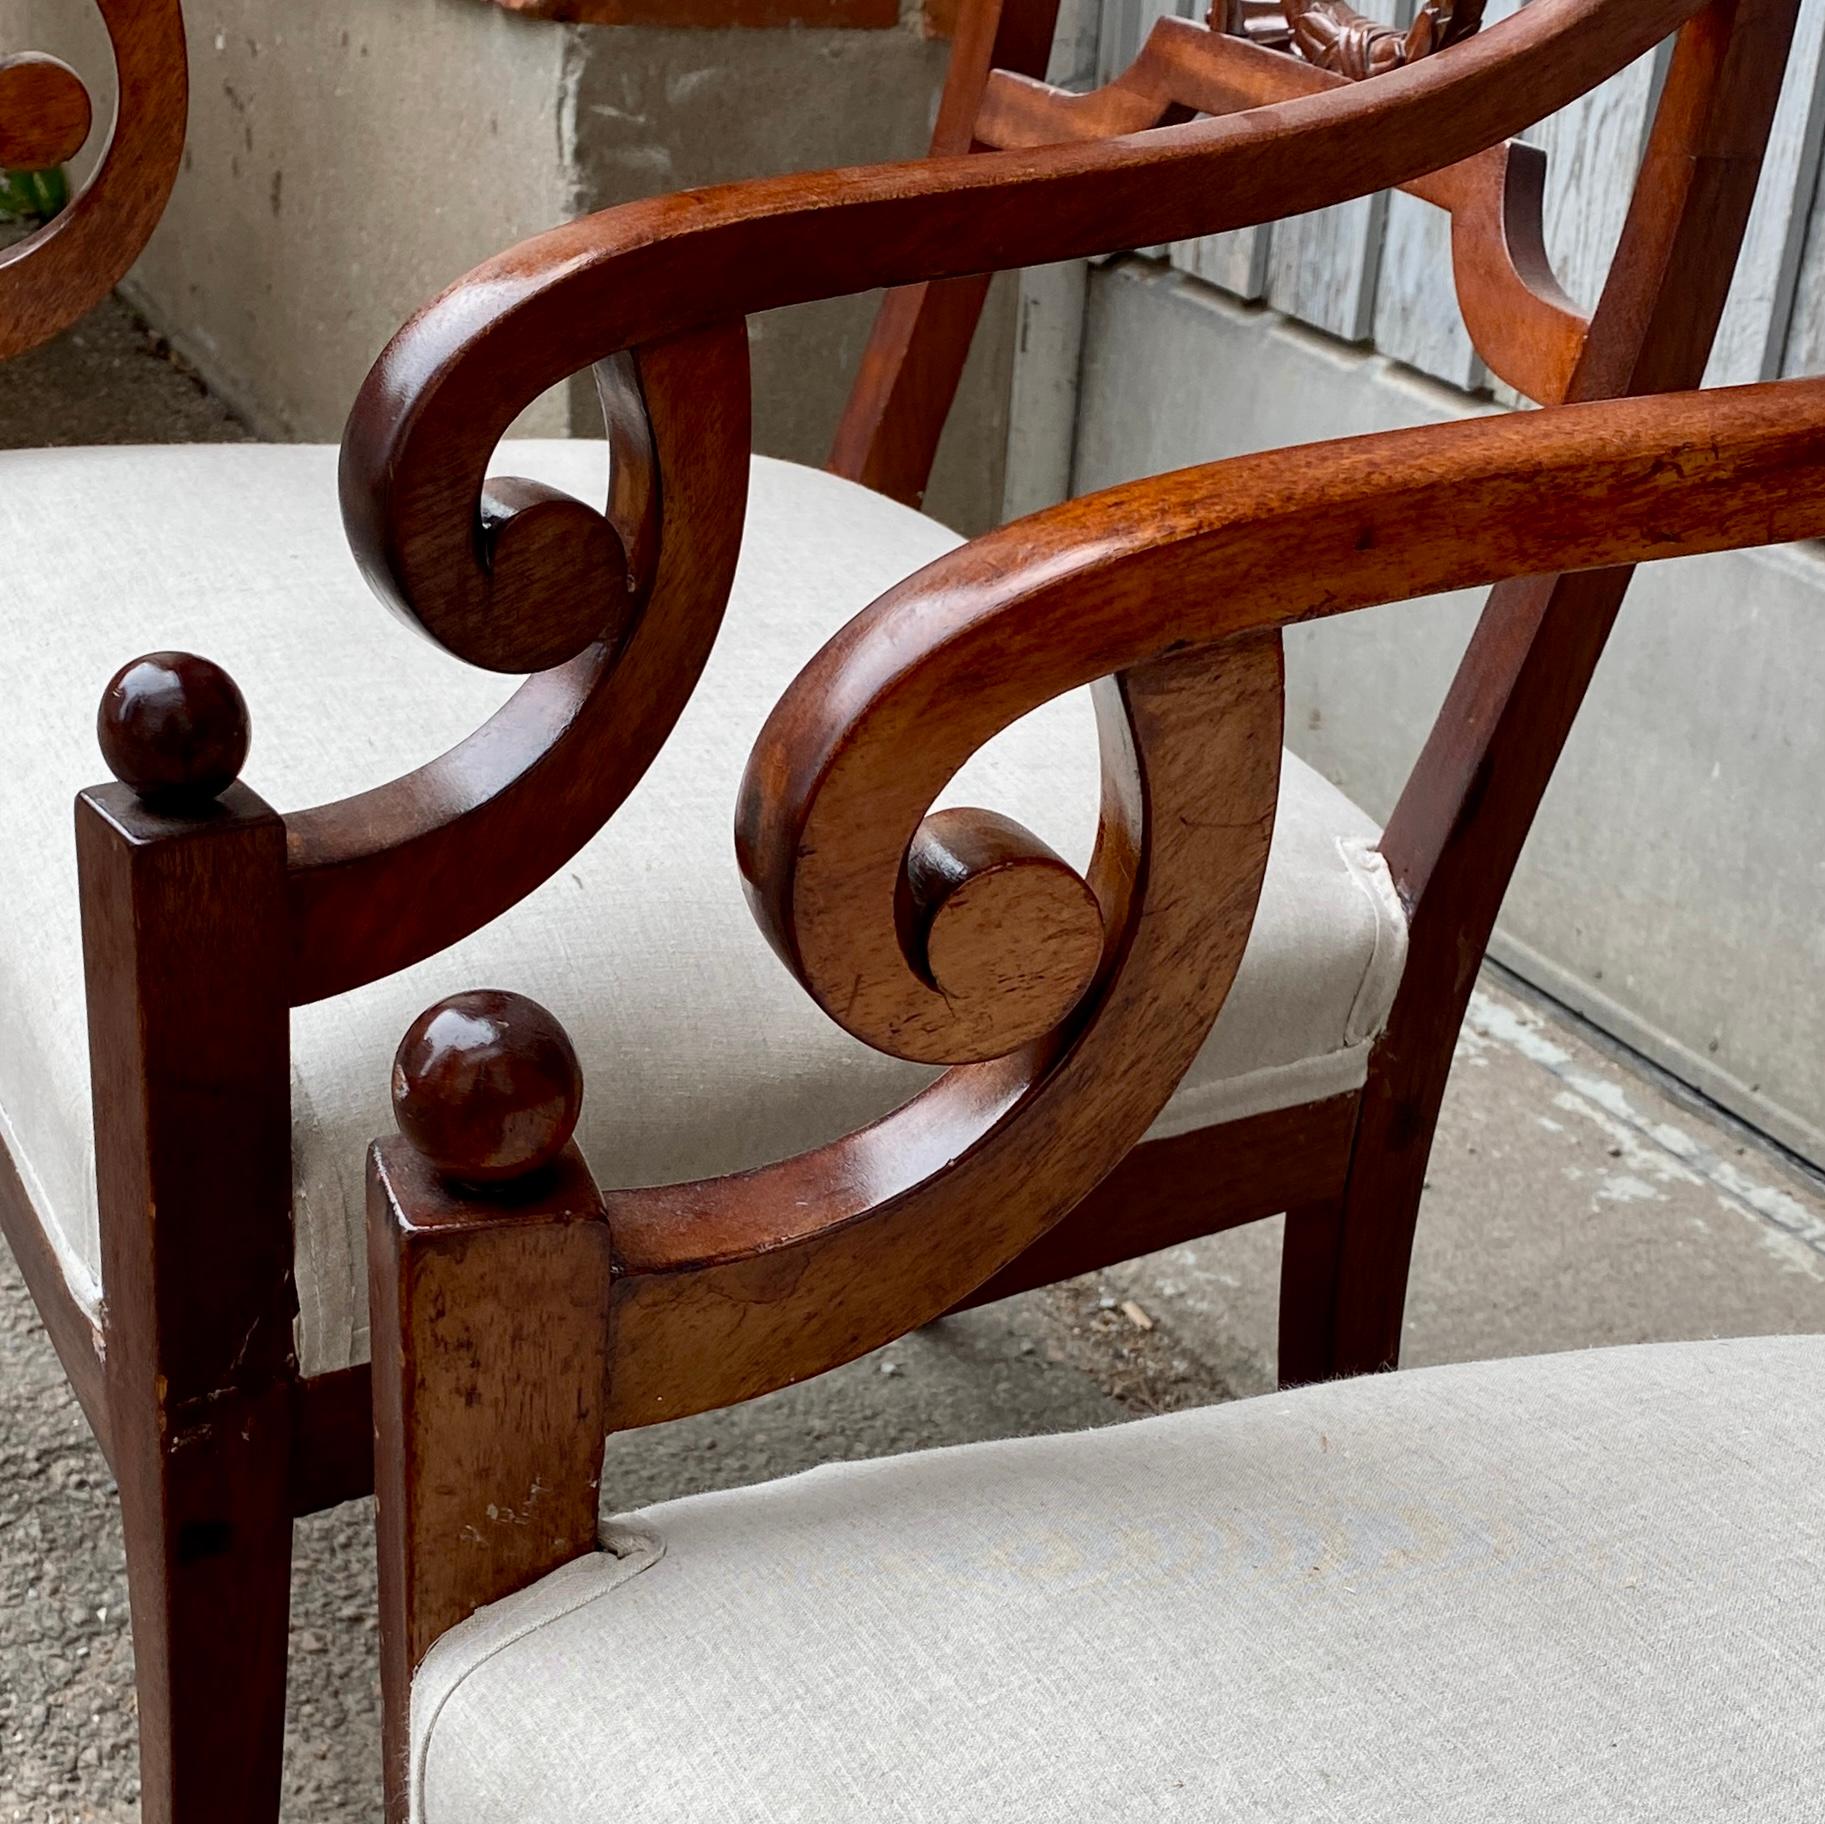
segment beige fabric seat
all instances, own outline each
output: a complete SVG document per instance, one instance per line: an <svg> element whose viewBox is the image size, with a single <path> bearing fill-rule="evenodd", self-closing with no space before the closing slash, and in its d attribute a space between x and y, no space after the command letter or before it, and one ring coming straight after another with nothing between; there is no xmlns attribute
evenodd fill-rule
<svg viewBox="0 0 1825 1824"><path fill-rule="evenodd" d="M770 1485L670 1502L605 1529L608 1547L474 1617L435 1644L413 1686L414 1824L1156 1824L1750 1824L1818 1818L1825 1767L1825 1338L1636 1347L1374 1377L1084 1433L828 1467Z"/></svg>
<svg viewBox="0 0 1825 1824"><path fill-rule="evenodd" d="M760 721L803 662L871 597L957 542L917 513L819 472L759 459L734 599L705 678L661 758L606 831L539 891L483 932L407 973L294 1015L294 1154L300 1361L313 1373L367 1358L362 1175L367 1141L391 1127L385 1091L392 1050L413 1015L442 994L478 985L519 989L550 1005L573 1033L593 1087L579 1138L605 1184L662 1182L754 1165L850 1132L915 1091L930 1073L871 1052L834 1027L785 973L754 928L739 886L730 831L739 776ZM246 782L284 812L379 785L431 757L479 725L514 685L452 660L383 611L359 579L340 530L331 448L224 446L0 454L0 627L12 658L13 713L0 721L7 889L0 896L0 1129L83 1297L94 1301L99 1257L70 798L104 774L92 732L101 688L120 663L152 648L194 649L227 666L248 698L254 732ZM1218 1027L1160 1124L1173 1133L1357 1087L1400 974L1406 930L1366 817L1328 783L1289 757L1268 885L1246 959ZM1093 831L1096 759L1087 700L1074 696L1028 719L960 774L949 797L1018 816L1081 866ZM513 444L500 466L600 499L607 471L601 444Z"/></svg>

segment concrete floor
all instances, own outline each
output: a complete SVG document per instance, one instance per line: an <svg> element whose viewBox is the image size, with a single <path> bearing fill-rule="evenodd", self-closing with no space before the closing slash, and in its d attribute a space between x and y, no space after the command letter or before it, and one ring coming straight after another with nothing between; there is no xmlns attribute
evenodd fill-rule
<svg viewBox="0 0 1825 1824"><path fill-rule="evenodd" d="M1408 1306L1404 1359L1413 1364L1659 1338L1825 1330L1825 1191L1817 1180L1493 976L1477 994L1459 1049L1435 1152ZM1131 1263L1104 1274L941 1323L822 1380L735 1410L610 1442L604 1487L614 1508L784 1474L817 1462L1004 1435L1090 1426L1178 1406L1256 1394L1272 1386L1277 1221ZM137 1816L131 1655L121 1543L109 1479L5 1252L0 1254L0 1821L131 1820ZM301 1824L351 1824L379 1818L371 1511L363 1502L299 1524L285 1817ZM50 350L0 372L0 448L85 440L160 441L238 437L238 427L117 307Z"/></svg>

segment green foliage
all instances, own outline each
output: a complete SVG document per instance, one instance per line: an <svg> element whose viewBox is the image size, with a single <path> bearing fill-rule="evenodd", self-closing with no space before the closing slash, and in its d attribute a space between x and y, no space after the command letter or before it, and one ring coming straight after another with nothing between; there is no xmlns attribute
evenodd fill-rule
<svg viewBox="0 0 1825 1824"><path fill-rule="evenodd" d="M0 172L0 218L31 221L47 221L62 211L68 204L68 184L61 168L30 172L9 170Z"/></svg>

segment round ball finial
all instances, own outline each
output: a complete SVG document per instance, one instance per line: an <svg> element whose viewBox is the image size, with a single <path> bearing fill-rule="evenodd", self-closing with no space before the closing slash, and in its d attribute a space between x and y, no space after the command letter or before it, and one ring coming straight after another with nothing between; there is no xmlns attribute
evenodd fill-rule
<svg viewBox="0 0 1825 1824"><path fill-rule="evenodd" d="M162 651L136 658L115 674L102 696L96 730L104 759L116 778L133 789L150 809L198 807L218 797L237 778L248 751L250 732L247 705L233 679L215 663L186 652Z"/></svg>
<svg viewBox="0 0 1825 1824"><path fill-rule="evenodd" d="M571 1042L557 1018L534 1000L505 990L478 990L449 997L423 1012L408 1029L396 1053L392 1075L392 1097L396 1121L403 1136L440 1171L459 1182L498 1183L531 1174L554 1161L569 1143L580 1113L583 1091L581 1070Z"/></svg>

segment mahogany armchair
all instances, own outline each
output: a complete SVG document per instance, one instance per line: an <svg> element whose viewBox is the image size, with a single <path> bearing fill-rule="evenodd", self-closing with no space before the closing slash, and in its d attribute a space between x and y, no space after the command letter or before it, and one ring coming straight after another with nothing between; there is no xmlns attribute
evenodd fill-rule
<svg viewBox="0 0 1825 1824"><path fill-rule="evenodd" d="M964 546L914 509L991 271L1215 232L1399 184L1449 212L1464 315L1491 370L1544 404L1695 384L1727 287L1781 73L1793 0L1554 0L1401 68L1387 35L1352 26L1337 39L1367 82L1183 21L1162 21L1130 72L1081 98L1037 82L1052 24L1047 0L967 8L929 160L658 198L554 231L471 274L402 331L363 390L340 455L343 515L367 582L465 667L372 615L325 513L331 454L276 446L1 457L7 550L36 552L5 605L33 712L4 736L15 869L0 915L12 1042L0 1051L0 1218L121 1486L132 1590L148 1819L270 1818L277 1806L291 1517L373 1487L361 1162L399 1029L452 979L504 983L551 1003L617 1077L587 1110L581 1144L611 1192L604 1226L575 1159L529 1196L574 1313L614 1312L614 1370L596 1399L596 1329L563 1373L517 1358L530 1414L554 1384L574 1400L562 1526L514 1528L525 1551L390 1632L393 1694L434 1634L594 1539L575 1468L614 1426L742 1397L857 1353L941 1311L1285 1210L1281 1372L1288 1383L1393 1364L1422 1171L1455 1031L1510 869L1643 543L1639 526L1580 536L1536 490L1531 542L1504 512L1436 576L1501 581L1398 813L1384 832L1279 747L1277 621L1184 623L1164 641L1231 639L1218 661L1170 657L1141 598L1199 596L1196 485L1120 494ZM169 185L183 85L175 0L104 0L124 81L113 154L68 218L0 260L0 349L29 346L112 283ZM1680 36L1613 276L1588 321L1552 282L1541 246L1539 157L1507 140L1678 29ZM749 457L745 317L758 309L889 288L827 474ZM1274 521L1314 577L1340 537L1379 601L1427 527L1474 524L1430 495L1369 533L1328 510L1329 454L1277 471L1300 515ZM485 477L504 429L543 388L594 365L608 441L507 446L535 481ZM925 647L995 571L1036 594L1038 621L959 619L940 663L854 665ZM724 820L755 731L778 700L751 769L737 851L783 971L746 920ZM146 645L106 691L100 732L118 783L79 794L74 868L63 806L93 767L86 732L97 682ZM484 1222L449 1198L465 1256L516 1259L534 1230ZM486 1357L476 1473L496 1476L505 1356ZM380 1388L388 1476L421 1449L400 1388ZM531 1318L545 1295L535 1264L491 1296ZM254 701L256 774L286 814L241 783L248 715L230 673ZM955 792L997 811L925 810L985 743ZM542 1309L529 1348L571 1349Z"/></svg>
<svg viewBox="0 0 1825 1824"><path fill-rule="evenodd" d="M1103 492L975 539L874 601L821 650L766 721L742 786L737 835L756 919L806 991L898 1049L935 1019L919 945L943 985L985 983L965 1004L975 1054L911 1103L834 1145L729 1179L604 1190L575 1142L583 1074L564 1027L522 995L475 991L433 1005L405 1033L391 1079L400 1136L372 1150L370 1230L388 1817L417 1824L824 1819L1484 1818L1803 1817L1825 1774L1825 1538L1818 1525L1825 1338L1798 1337L1615 1349L1341 1381L1106 1430L846 1464L600 1522L604 1435L735 1402L828 1370L942 1311L1053 1227L1059 1209L1165 1105L1237 978L1267 871L1280 744L1280 634L1286 625L1558 564L1580 570L1825 533L1825 379L1564 408L1245 457ZM1081 882L978 812L924 813L960 756L1027 706L1095 678L1105 793L1095 859ZM943 830L941 894L923 889L937 825ZM994 917L958 901L987 884Z"/></svg>

